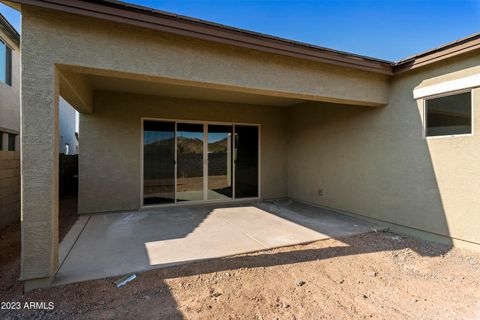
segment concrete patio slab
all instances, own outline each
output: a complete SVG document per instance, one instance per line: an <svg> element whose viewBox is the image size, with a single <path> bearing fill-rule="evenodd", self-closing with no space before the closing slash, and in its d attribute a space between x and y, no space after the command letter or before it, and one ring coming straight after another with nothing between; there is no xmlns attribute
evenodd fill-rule
<svg viewBox="0 0 480 320"><path fill-rule="evenodd" d="M83 217L72 230L76 235L76 241L72 247L72 237L65 237L69 240L60 244L62 252L68 252L56 276L53 285L57 285L121 275L132 272L137 272L200 260L223 257L283 246L304 243L324 239L346 237L380 228L371 223L286 199L274 201L262 201L246 204L212 205L172 207L134 212L114 213L89 216L87 223Z"/></svg>

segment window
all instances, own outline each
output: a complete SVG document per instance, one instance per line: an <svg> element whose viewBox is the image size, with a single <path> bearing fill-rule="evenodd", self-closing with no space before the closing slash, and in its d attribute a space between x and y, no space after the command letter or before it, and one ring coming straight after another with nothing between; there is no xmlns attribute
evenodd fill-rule
<svg viewBox="0 0 480 320"><path fill-rule="evenodd" d="M15 145L16 135L14 134L10 134L9 132L8 137L8 151L15 151Z"/></svg>
<svg viewBox="0 0 480 320"><path fill-rule="evenodd" d="M472 133L472 117L471 92L466 92L425 100L425 109L426 123L425 127L426 131L426 137L459 135Z"/></svg>
<svg viewBox="0 0 480 320"><path fill-rule="evenodd" d="M0 131L0 150L1 152L4 148L3 147L3 133L4 132Z"/></svg>
<svg viewBox="0 0 480 320"><path fill-rule="evenodd" d="M6 43L1 40L0 41L0 80L10 86L12 85L12 55L11 48L6 45Z"/></svg>

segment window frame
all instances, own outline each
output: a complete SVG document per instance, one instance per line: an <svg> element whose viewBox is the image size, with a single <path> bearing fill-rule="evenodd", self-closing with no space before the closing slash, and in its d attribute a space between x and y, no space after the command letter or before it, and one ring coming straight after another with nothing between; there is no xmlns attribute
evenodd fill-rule
<svg viewBox="0 0 480 320"><path fill-rule="evenodd" d="M437 139L448 138L465 137L474 136L474 99L473 88L467 88L469 89L456 90L429 96L422 98L423 120L423 138L428 140L429 139ZM429 100L466 93L468 92L470 93L470 122L471 132L464 134L439 135L435 136L427 136L427 117L428 116L427 109L427 101Z"/></svg>
<svg viewBox="0 0 480 320"><path fill-rule="evenodd" d="M2 83L3 83L8 86L12 87L13 79L13 53L12 53L14 49L9 45L7 41L0 37L0 41L5 47L5 62L4 60L5 66L5 81L0 81Z"/></svg>
<svg viewBox="0 0 480 320"><path fill-rule="evenodd" d="M180 119L170 118L140 117L140 128L141 132L140 137L140 143L142 147L140 149L140 175L141 179L140 192L140 207L143 208L169 207L195 205L206 205L218 203L235 203L262 199L262 128L262 124L258 123L247 123L237 122L219 121L197 120ZM175 122L175 133L177 128L177 123L204 124L204 135L208 134L208 124L219 125L246 126L254 126L258 128L258 196L253 198L236 198L235 196L228 200L220 199L210 199L206 198L206 193L208 186L208 179L204 179L204 200L193 200L186 203L179 202L162 204L144 204L144 144L144 125L146 121ZM175 170L174 180L175 188L175 197L176 199L177 185L177 175ZM208 164L204 170L204 177L208 175ZM204 149L208 144L208 140L204 138ZM175 141L175 158L176 160L177 147ZM231 174L235 175L235 166ZM204 156L209 154L205 153ZM205 164L209 162L204 162Z"/></svg>
<svg viewBox="0 0 480 320"><path fill-rule="evenodd" d="M17 144L16 142L17 134L11 133L7 133L7 146L6 150L9 151L17 151ZM13 143L13 147L12 149L12 144L10 143Z"/></svg>

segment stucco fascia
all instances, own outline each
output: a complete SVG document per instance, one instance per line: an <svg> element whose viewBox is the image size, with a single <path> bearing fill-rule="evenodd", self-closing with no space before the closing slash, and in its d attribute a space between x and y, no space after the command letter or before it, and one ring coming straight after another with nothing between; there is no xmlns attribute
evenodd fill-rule
<svg viewBox="0 0 480 320"><path fill-rule="evenodd" d="M160 32L92 18L84 17L23 5L22 12L25 23L30 24L36 39L33 48L43 53L37 57L51 64L61 64L130 73L136 75L159 77L208 84L232 90L246 91L253 90L258 93L325 101L351 103L374 106L384 105L387 100L388 76L294 58L287 57Z"/></svg>

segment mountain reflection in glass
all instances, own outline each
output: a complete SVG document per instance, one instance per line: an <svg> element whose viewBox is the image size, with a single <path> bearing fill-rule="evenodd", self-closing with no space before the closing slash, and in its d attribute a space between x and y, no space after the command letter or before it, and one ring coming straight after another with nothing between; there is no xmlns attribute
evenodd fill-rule
<svg viewBox="0 0 480 320"><path fill-rule="evenodd" d="M252 125L238 125L191 123L181 123L173 121L162 121L144 120L143 144L143 205L158 205L189 201L242 199L259 197L259 127Z"/></svg>
<svg viewBox="0 0 480 320"><path fill-rule="evenodd" d="M204 131L203 124L177 123L177 201L182 201L203 200L203 188L204 178L203 173Z"/></svg>
<svg viewBox="0 0 480 320"><path fill-rule="evenodd" d="M232 146L233 142L232 140L233 126L219 125L208 125L208 190L207 199L225 199L232 198L232 173L233 167Z"/></svg>
<svg viewBox="0 0 480 320"><path fill-rule="evenodd" d="M145 205L152 204L158 204L173 203L175 200L175 186L174 182L175 168L175 123L171 122L151 121L144 121L144 198L143 200Z"/></svg>

